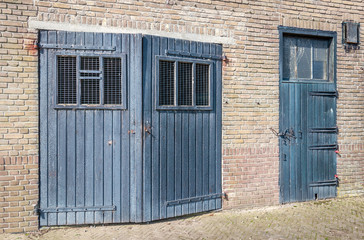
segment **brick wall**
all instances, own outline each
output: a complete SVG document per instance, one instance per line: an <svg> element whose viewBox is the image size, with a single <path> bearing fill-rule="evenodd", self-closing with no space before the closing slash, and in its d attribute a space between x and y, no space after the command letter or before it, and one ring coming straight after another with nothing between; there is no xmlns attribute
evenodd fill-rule
<svg viewBox="0 0 364 240"><path fill-rule="evenodd" d="M28 29L28 18L37 14L33 1L26 1L6 0L0 2L0 232L16 232L37 230L38 226L38 218L33 211L38 199L38 101L37 52L34 48L34 42L37 38L37 31Z"/></svg>
<svg viewBox="0 0 364 240"><path fill-rule="evenodd" d="M337 80L340 97L337 108L341 157L338 157L338 174L342 181L339 190L339 196L364 193L364 53L362 49L346 53L341 43L341 21L352 20L364 24L364 3L360 0L352 1L330 0L282 1L260 0L223 0L219 1L201 0L147 0L131 1L105 0L101 1L69 0L53 1L33 0L1 0L0 8L0 156L25 158L38 156L38 103L37 52L33 47L33 40L37 38L36 30L28 27L33 22L47 23L45 28L62 24L68 29L76 29L80 26L118 30L152 31L156 34L203 36L207 39L215 37L221 39L228 62L223 69L223 187L229 196L229 201L225 201L225 207L240 206L253 206L278 204L279 194L278 178L279 174L278 139L270 132L269 128L278 129L279 113L279 75L278 71L279 57L278 25L334 31L338 32L337 59ZM0 218L0 223L13 219L19 226L7 225L4 231L28 230L19 225L26 223L28 227L33 222L10 214L8 218ZM12 192L2 188L0 193L6 195ZM8 204L8 200L1 196L1 204ZM1 177L9 173L1 169ZM38 168L34 162L32 172ZM363 29L360 38L364 39Z"/></svg>

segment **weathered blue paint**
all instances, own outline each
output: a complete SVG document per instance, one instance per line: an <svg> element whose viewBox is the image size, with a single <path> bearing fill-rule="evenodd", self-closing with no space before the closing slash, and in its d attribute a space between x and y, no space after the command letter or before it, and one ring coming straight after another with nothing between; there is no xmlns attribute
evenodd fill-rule
<svg viewBox="0 0 364 240"><path fill-rule="evenodd" d="M280 137L280 201L283 203L336 197L336 158L337 140L336 121L336 33L313 30L279 27L280 33L280 134L290 130L294 137ZM283 71L283 38L284 34L295 34L299 36L314 36L331 38L330 59L331 64L329 81L300 81L296 80L292 81L283 81L282 75Z"/></svg>
<svg viewBox="0 0 364 240"><path fill-rule="evenodd" d="M201 111L197 110L156 110L156 56L165 56L167 50L197 53L192 59L203 56L222 56L222 45L201 43L141 35L39 31L40 46L47 46L40 48L40 220L40 226L86 224L131 222L144 222L221 208L221 62L218 58L211 60L213 80L211 92L214 96L210 109ZM56 103L56 54L77 55L100 55L117 54L127 60L124 73L127 79L123 107L59 107Z"/></svg>
<svg viewBox="0 0 364 240"><path fill-rule="evenodd" d="M41 226L52 225L63 225L142 221L141 208L142 190L142 148L142 119L142 101L142 78L140 69L142 56L142 35L105 34L101 33L81 33L46 31L40 31L40 43L52 46L56 44L58 48L40 48L40 150L41 154L40 163L41 180L40 185L40 209L70 208L70 211L60 212L55 211L41 212L40 221ZM59 52L67 54L97 54L104 55L125 53L128 59L127 73L133 80L128 85L127 93L133 97L128 99L129 105L126 110L116 109L65 109L55 108L56 76L55 64L56 56ZM105 210L72 211L72 207L100 207ZM62 49L62 45L87 46L86 50ZM115 47L115 51L101 51L111 47ZM116 207L114 211L110 211L110 206Z"/></svg>
<svg viewBox="0 0 364 240"><path fill-rule="evenodd" d="M211 55L222 55L222 49L220 45L214 44L209 44L152 36L143 36L143 67L147 66L151 63L151 67L143 69L143 86L144 108L143 115L144 125L151 125L151 133L144 132L143 148L145 152L143 166L151 166L152 171L144 175L143 188L146 192L142 193L150 198L144 200L144 221L149 221L221 208L221 197L202 198L206 196L221 194L221 89L221 60L209 60L213 62L214 83L212 83L214 96L211 110L186 110L174 108L170 110L158 108L156 99L157 93L157 84L156 59L161 56L166 56L167 51L179 51Z"/></svg>

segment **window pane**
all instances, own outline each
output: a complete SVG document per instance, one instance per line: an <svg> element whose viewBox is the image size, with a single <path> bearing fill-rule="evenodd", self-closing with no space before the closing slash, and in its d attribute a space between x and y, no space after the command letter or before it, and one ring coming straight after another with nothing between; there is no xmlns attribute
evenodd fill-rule
<svg viewBox="0 0 364 240"><path fill-rule="evenodd" d="M86 72L81 72L80 76L82 77L81 82L81 104L100 104L100 86L99 88L100 82L99 61L99 57L81 57L81 71L85 71Z"/></svg>
<svg viewBox="0 0 364 240"><path fill-rule="evenodd" d="M98 104L100 103L99 98L99 80L93 80L81 80L81 104Z"/></svg>
<svg viewBox="0 0 364 240"><path fill-rule="evenodd" d="M312 39L306 38L301 38L297 39L297 78L300 79L311 79L311 43Z"/></svg>
<svg viewBox="0 0 364 240"><path fill-rule="evenodd" d="M159 63L159 105L174 105L174 80L175 62L169 61L162 61L162 59Z"/></svg>
<svg viewBox="0 0 364 240"><path fill-rule="evenodd" d="M121 78L122 80L121 71L121 59L119 58L104 58L104 103L107 104L121 104L122 100L121 99Z"/></svg>
<svg viewBox="0 0 364 240"><path fill-rule="evenodd" d="M192 63L187 63L179 62L178 65L178 105L183 106L193 105L192 104Z"/></svg>
<svg viewBox="0 0 364 240"><path fill-rule="evenodd" d="M81 70L89 70L98 71L99 69L99 58L97 57L82 57L81 60Z"/></svg>
<svg viewBox="0 0 364 240"><path fill-rule="evenodd" d="M329 44L328 40L313 40L313 49L314 53L313 64L313 78L316 79L327 79L327 73L328 53Z"/></svg>
<svg viewBox="0 0 364 240"><path fill-rule="evenodd" d="M283 79L287 79L296 78L295 70L296 62L296 38L290 37L286 37L284 38L284 42L283 71Z"/></svg>
<svg viewBox="0 0 364 240"><path fill-rule="evenodd" d="M58 83L57 81L58 93L58 104L76 104L77 102L77 86L76 81L77 83L76 66L76 57L62 56L58 56L57 61L58 79L57 77Z"/></svg>
<svg viewBox="0 0 364 240"><path fill-rule="evenodd" d="M209 104L209 65L205 64L196 64L196 75L195 79L196 89L196 105L201 106L208 106Z"/></svg>

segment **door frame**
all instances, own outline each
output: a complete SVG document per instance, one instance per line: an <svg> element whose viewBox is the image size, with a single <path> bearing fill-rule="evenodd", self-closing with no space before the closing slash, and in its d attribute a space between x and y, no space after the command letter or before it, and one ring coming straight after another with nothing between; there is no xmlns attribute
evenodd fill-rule
<svg viewBox="0 0 364 240"><path fill-rule="evenodd" d="M333 31L327 31L311 29L300 28L284 26L278 26L279 38L279 131L281 134L283 130L283 119L282 92L282 83L291 84L283 80L284 42L284 35L294 35L304 37L330 38L332 42L331 51L332 59L328 61L332 61L332 69L328 70L333 72L330 80L329 78L329 82L334 85L335 91L337 91L337 32ZM279 185L280 191L279 200L280 204L285 203L283 196L283 184L284 186L283 177L283 164L284 156L282 143L284 143L280 135L279 138ZM304 84L310 84L319 83L316 81L304 81L292 81L291 85L299 83ZM337 121L337 116L336 105L335 108L335 121ZM300 201L305 201L310 199L304 199ZM335 159L335 169L336 167L336 157Z"/></svg>

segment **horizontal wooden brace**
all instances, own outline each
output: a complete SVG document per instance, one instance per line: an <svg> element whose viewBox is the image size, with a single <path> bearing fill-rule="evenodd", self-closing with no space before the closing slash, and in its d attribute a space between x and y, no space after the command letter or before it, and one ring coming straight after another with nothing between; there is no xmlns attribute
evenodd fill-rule
<svg viewBox="0 0 364 240"><path fill-rule="evenodd" d="M338 145L312 145L314 146L310 146L309 149L312 150L336 150L338 149Z"/></svg>
<svg viewBox="0 0 364 240"><path fill-rule="evenodd" d="M334 186L338 185L337 180L338 179L334 179L334 180L323 181L313 182L310 184L309 183L309 187L327 186Z"/></svg>
<svg viewBox="0 0 364 240"><path fill-rule="evenodd" d="M338 92L336 91L327 92L321 91L313 91L309 93L312 96L317 96L330 97L334 97L338 98Z"/></svg>
<svg viewBox="0 0 364 240"><path fill-rule="evenodd" d="M98 46L77 45L59 44L47 44L41 43L37 45L41 48L50 49L55 49L74 50L91 50L110 51L115 51L116 49L116 47L112 47L102 46L98 47Z"/></svg>
<svg viewBox="0 0 364 240"><path fill-rule="evenodd" d="M176 56L187 57L201 58L208 59L219 60L223 60L222 56L217 55L203 54L187 52L177 51L167 50L164 52L168 55Z"/></svg>
<svg viewBox="0 0 364 240"><path fill-rule="evenodd" d="M166 205L168 206L175 205L183 204L187 203L196 202L213 199L219 198L223 196L222 192L217 194L205 195L196 197L180 199L179 200L167 201Z"/></svg>
<svg viewBox="0 0 364 240"><path fill-rule="evenodd" d="M97 211L114 211L116 210L116 206L91 206L89 207L68 207L50 208L40 208L39 211L45 213L49 213L66 212L78 212Z"/></svg>
<svg viewBox="0 0 364 240"><path fill-rule="evenodd" d="M311 128L310 131L312 133L338 133L338 128L336 127L332 128Z"/></svg>

